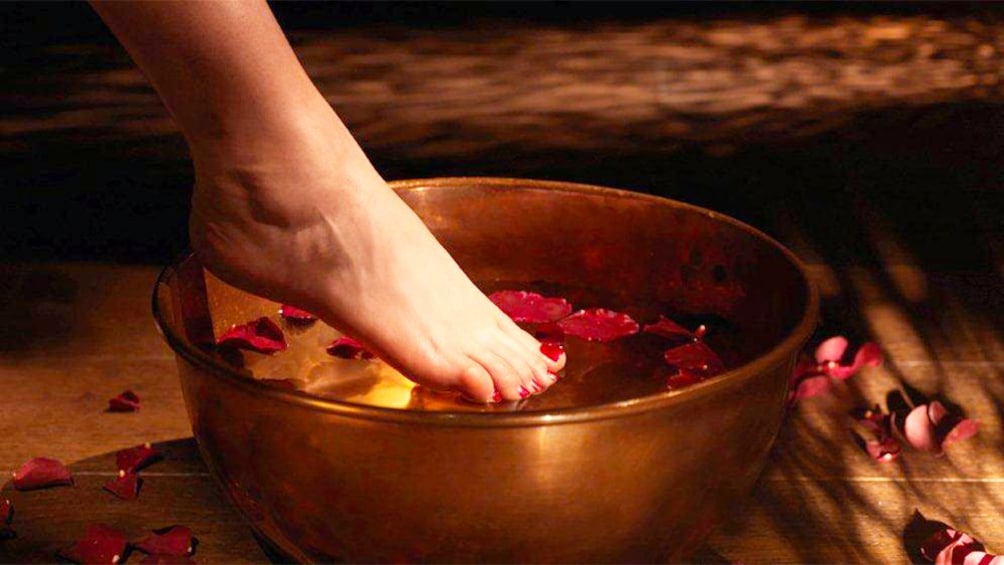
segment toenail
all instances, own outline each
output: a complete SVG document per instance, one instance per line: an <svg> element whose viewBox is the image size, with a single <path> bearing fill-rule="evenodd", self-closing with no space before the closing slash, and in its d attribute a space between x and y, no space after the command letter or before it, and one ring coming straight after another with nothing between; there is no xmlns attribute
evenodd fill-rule
<svg viewBox="0 0 1004 565"><path fill-rule="evenodd" d="M542 353L553 361L558 361L564 352L564 348L562 344L554 342L545 342L541 344L540 349L541 353Z"/></svg>
<svg viewBox="0 0 1004 565"><path fill-rule="evenodd" d="M560 376L556 373L552 372L548 372L548 376L555 382L559 380Z"/></svg>
<svg viewBox="0 0 1004 565"><path fill-rule="evenodd" d="M520 386L519 391L519 395L521 399L524 399L530 396L530 391L523 386Z"/></svg>
<svg viewBox="0 0 1004 565"><path fill-rule="evenodd" d="M495 403L498 403L502 401L502 397L501 393L497 390L496 389L493 393L491 400Z"/></svg>
<svg viewBox="0 0 1004 565"><path fill-rule="evenodd" d="M533 393L538 393L544 390L543 386L537 382L537 381L535 377L531 382L533 389Z"/></svg>

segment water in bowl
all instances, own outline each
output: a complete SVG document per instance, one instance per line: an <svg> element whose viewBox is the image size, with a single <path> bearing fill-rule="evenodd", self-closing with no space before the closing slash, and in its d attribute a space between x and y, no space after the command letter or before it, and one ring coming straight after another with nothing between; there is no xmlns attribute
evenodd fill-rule
<svg viewBox="0 0 1004 565"><path fill-rule="evenodd" d="M633 399L665 391L668 376L675 371L664 363L662 352L673 344L658 336L641 333L607 343L592 342L567 336L564 343L568 361L560 380L543 393L524 400L494 404L470 403L454 393L437 392L415 384L389 365L379 360L353 360L336 358L326 353L326 347L341 334L321 321L305 324L286 321L276 314L273 319L285 332L288 349L270 356L243 351L243 366L249 376L272 386L297 390L318 397L365 405L407 410L492 412L539 411L588 406ZM535 284L494 282L478 285L487 293L502 289L518 289L567 298L577 308L604 307L626 312L642 324L654 322L661 313L692 329L703 322L709 329L705 342L721 356L727 367L735 367L753 354L744 350L737 326L717 316L696 316L669 310L664 304L620 304L612 296L590 289L544 283ZM532 333L533 326L524 326Z"/></svg>

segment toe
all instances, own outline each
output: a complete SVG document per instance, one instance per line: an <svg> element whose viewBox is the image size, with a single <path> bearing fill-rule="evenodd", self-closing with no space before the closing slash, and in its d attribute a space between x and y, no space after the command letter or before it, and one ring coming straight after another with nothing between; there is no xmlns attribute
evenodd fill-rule
<svg viewBox="0 0 1004 565"><path fill-rule="evenodd" d="M482 366L489 373L494 384L494 388L504 400L517 400L521 398L520 391L522 387L522 380L518 372L504 356L493 350L484 349L472 354L471 358Z"/></svg>
<svg viewBox="0 0 1004 565"><path fill-rule="evenodd" d="M471 401L489 403L494 402L495 385L491 375L488 370L476 362L471 361L469 365L462 371L458 380L456 387L463 396Z"/></svg>
<svg viewBox="0 0 1004 565"><path fill-rule="evenodd" d="M500 324L501 329L518 342L530 352L528 355L534 359L534 363L543 363L545 367L545 372L552 372L556 373L564 368L566 361L566 357L564 353L563 348L559 345L560 354L555 358L548 354L553 352L543 350L543 344L530 334L506 317L504 320L500 320Z"/></svg>

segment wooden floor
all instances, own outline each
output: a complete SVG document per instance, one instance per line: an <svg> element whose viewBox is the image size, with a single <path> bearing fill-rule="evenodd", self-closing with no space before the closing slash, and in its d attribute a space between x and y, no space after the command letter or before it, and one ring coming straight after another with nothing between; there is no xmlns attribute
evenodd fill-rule
<svg viewBox="0 0 1004 565"><path fill-rule="evenodd" d="M1004 26L998 19L930 16L805 18L785 16L759 18L755 27L735 18L697 25L693 20L566 27L528 23L474 42L475 30L411 30L300 32L297 52L388 177L505 173L598 182L671 196L730 212L775 236L808 262L824 296L822 335L879 341L887 362L835 387L831 395L805 401L788 417L755 493L712 535L697 560L706 562L783 563L825 562L896 563L919 559L906 529L915 512L951 524L1004 553L1004 213L999 193L1004 164L1000 56ZM11 73L0 107L0 154L4 155L0 235L6 254L0 269L0 476L38 455L67 462L78 479L75 487L25 493L2 489L16 504L17 539L0 542L0 561L46 562L97 520L134 535L175 523L189 525L201 541L196 558L201 563L268 562L267 556L213 484L193 445L171 355L153 327L148 301L157 266L184 245L184 210L191 177L180 140L153 96L116 47L83 43L45 45L4 68L26 71L42 60L52 72L39 77ZM849 410L880 403L895 391L944 400L981 422L980 432L939 457L913 452L890 464L874 463L851 441ZM121 502L99 489L114 473L114 451L143 442L159 443L167 457L149 469L138 501ZM131 388L144 399L136 414L105 414L107 398ZM742 65L718 64L724 57L746 56ZM914 76L930 77L923 92L914 88ZM634 88L622 87L629 74L640 78Z"/></svg>

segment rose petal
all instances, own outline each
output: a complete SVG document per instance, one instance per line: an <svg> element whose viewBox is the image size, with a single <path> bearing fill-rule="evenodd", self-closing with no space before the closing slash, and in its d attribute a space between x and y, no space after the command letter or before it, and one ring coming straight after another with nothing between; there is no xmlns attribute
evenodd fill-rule
<svg viewBox="0 0 1004 565"><path fill-rule="evenodd" d="M122 560L125 553L127 540L123 534L103 524L92 524L87 526L84 536L69 548L64 549L59 552L60 556L76 563L87 564L116 564Z"/></svg>
<svg viewBox="0 0 1004 565"><path fill-rule="evenodd" d="M135 548L145 553L152 555L175 556L188 556L194 551L194 542L191 530L185 526L177 525L153 531L152 534L133 544Z"/></svg>
<svg viewBox="0 0 1004 565"><path fill-rule="evenodd" d="M937 437L934 424L931 421L928 414L928 404L922 404L912 409L906 417L903 426L903 434L908 443L914 448L928 451L937 452L941 452L941 444Z"/></svg>
<svg viewBox="0 0 1004 565"><path fill-rule="evenodd" d="M828 362L839 362L842 358L847 349L849 344L847 339L842 336L836 336L823 341L817 348L815 352L815 359L818 364L824 364Z"/></svg>
<svg viewBox="0 0 1004 565"><path fill-rule="evenodd" d="M108 412L132 412L140 410L140 399L138 395L131 390L127 390L109 400Z"/></svg>
<svg viewBox="0 0 1004 565"><path fill-rule="evenodd" d="M978 429L978 422L970 419L961 419L947 434L943 436L942 443L943 447L953 442L965 440L977 433Z"/></svg>
<svg viewBox="0 0 1004 565"><path fill-rule="evenodd" d="M282 318L290 322L299 323L313 322L318 318L309 312L287 304L283 304L280 308L279 313Z"/></svg>
<svg viewBox="0 0 1004 565"><path fill-rule="evenodd" d="M652 324L645 325L643 331L651 334L656 335L670 339L691 340L697 337L695 333L681 326L665 316L660 315L658 321Z"/></svg>
<svg viewBox="0 0 1004 565"><path fill-rule="evenodd" d="M957 531L951 528L944 527L938 529L927 538L922 544L920 548L920 552L923 557L933 562L941 551L950 545L958 541L963 537L971 539L966 534Z"/></svg>
<svg viewBox="0 0 1004 565"><path fill-rule="evenodd" d="M952 442L959 441L969 438L977 432L978 428L977 422L949 413L942 403L938 401L931 401L928 406L928 416L935 428L935 435L942 447Z"/></svg>
<svg viewBox="0 0 1004 565"><path fill-rule="evenodd" d="M133 500L137 498L142 481L137 474L120 470L119 476L105 484L103 487L107 491L124 500Z"/></svg>
<svg viewBox="0 0 1004 565"><path fill-rule="evenodd" d="M667 379L666 385L668 389L673 390L684 388L705 380L705 377L698 373L680 369L677 373L670 375Z"/></svg>
<svg viewBox="0 0 1004 565"><path fill-rule="evenodd" d="M833 382L830 377L826 375L816 375L801 379L797 384L791 398L792 402L821 395L829 391Z"/></svg>
<svg viewBox="0 0 1004 565"><path fill-rule="evenodd" d="M326 350L329 355L345 359L351 359L362 360L374 358L374 354L368 351L363 344L352 338L347 336L342 336L331 343Z"/></svg>
<svg viewBox="0 0 1004 565"><path fill-rule="evenodd" d="M825 372L834 378L843 379L849 378L858 372L865 366L877 366L881 364L882 360L882 356L881 351L877 344L869 342L862 345L858 350L851 365L841 365L836 361L829 361L823 367Z"/></svg>
<svg viewBox="0 0 1004 565"><path fill-rule="evenodd" d="M566 335L578 337L591 341L607 342L637 333L641 327L631 317L626 314L598 308L587 310L581 310L559 321L558 324Z"/></svg>
<svg viewBox="0 0 1004 565"><path fill-rule="evenodd" d="M702 342L692 342L669 349L664 352L664 359L668 364L677 368L681 371L696 373L706 378L716 375L724 371L724 363L712 349Z"/></svg>
<svg viewBox="0 0 1004 565"><path fill-rule="evenodd" d="M144 444L121 450L116 453L116 461L118 470L127 473L134 473L146 467L161 458L160 452L150 444Z"/></svg>
<svg viewBox="0 0 1004 565"><path fill-rule="evenodd" d="M540 323L553 322L569 315L572 310L571 304L563 298L555 297L545 297L536 293L512 290L503 290L491 294L488 298L515 322Z"/></svg>
<svg viewBox="0 0 1004 565"><path fill-rule="evenodd" d="M226 347L251 350L260 353L272 353L285 350L287 346L281 328L267 317L262 317L257 320L241 325L234 325L220 337L217 343L218 347Z"/></svg>
<svg viewBox="0 0 1004 565"><path fill-rule="evenodd" d="M534 332L534 335L537 340L546 343L561 343L564 341L565 335L561 327L556 323L546 323L538 326Z"/></svg>
<svg viewBox="0 0 1004 565"><path fill-rule="evenodd" d="M872 458L881 462L888 462L892 461L898 457L902 450L901 444L891 435L888 435L879 439L867 440L865 443L866 450Z"/></svg>
<svg viewBox="0 0 1004 565"><path fill-rule="evenodd" d="M39 457L31 460L24 464L13 476L13 485L15 489L24 491L63 485L72 485L73 481L70 471L59 461L52 459Z"/></svg>
<svg viewBox="0 0 1004 565"><path fill-rule="evenodd" d="M927 525L940 526L921 544L920 553L925 559L932 561L937 565L1004 565L1004 557L986 553L984 545L979 541L964 533L937 522L926 521Z"/></svg>

